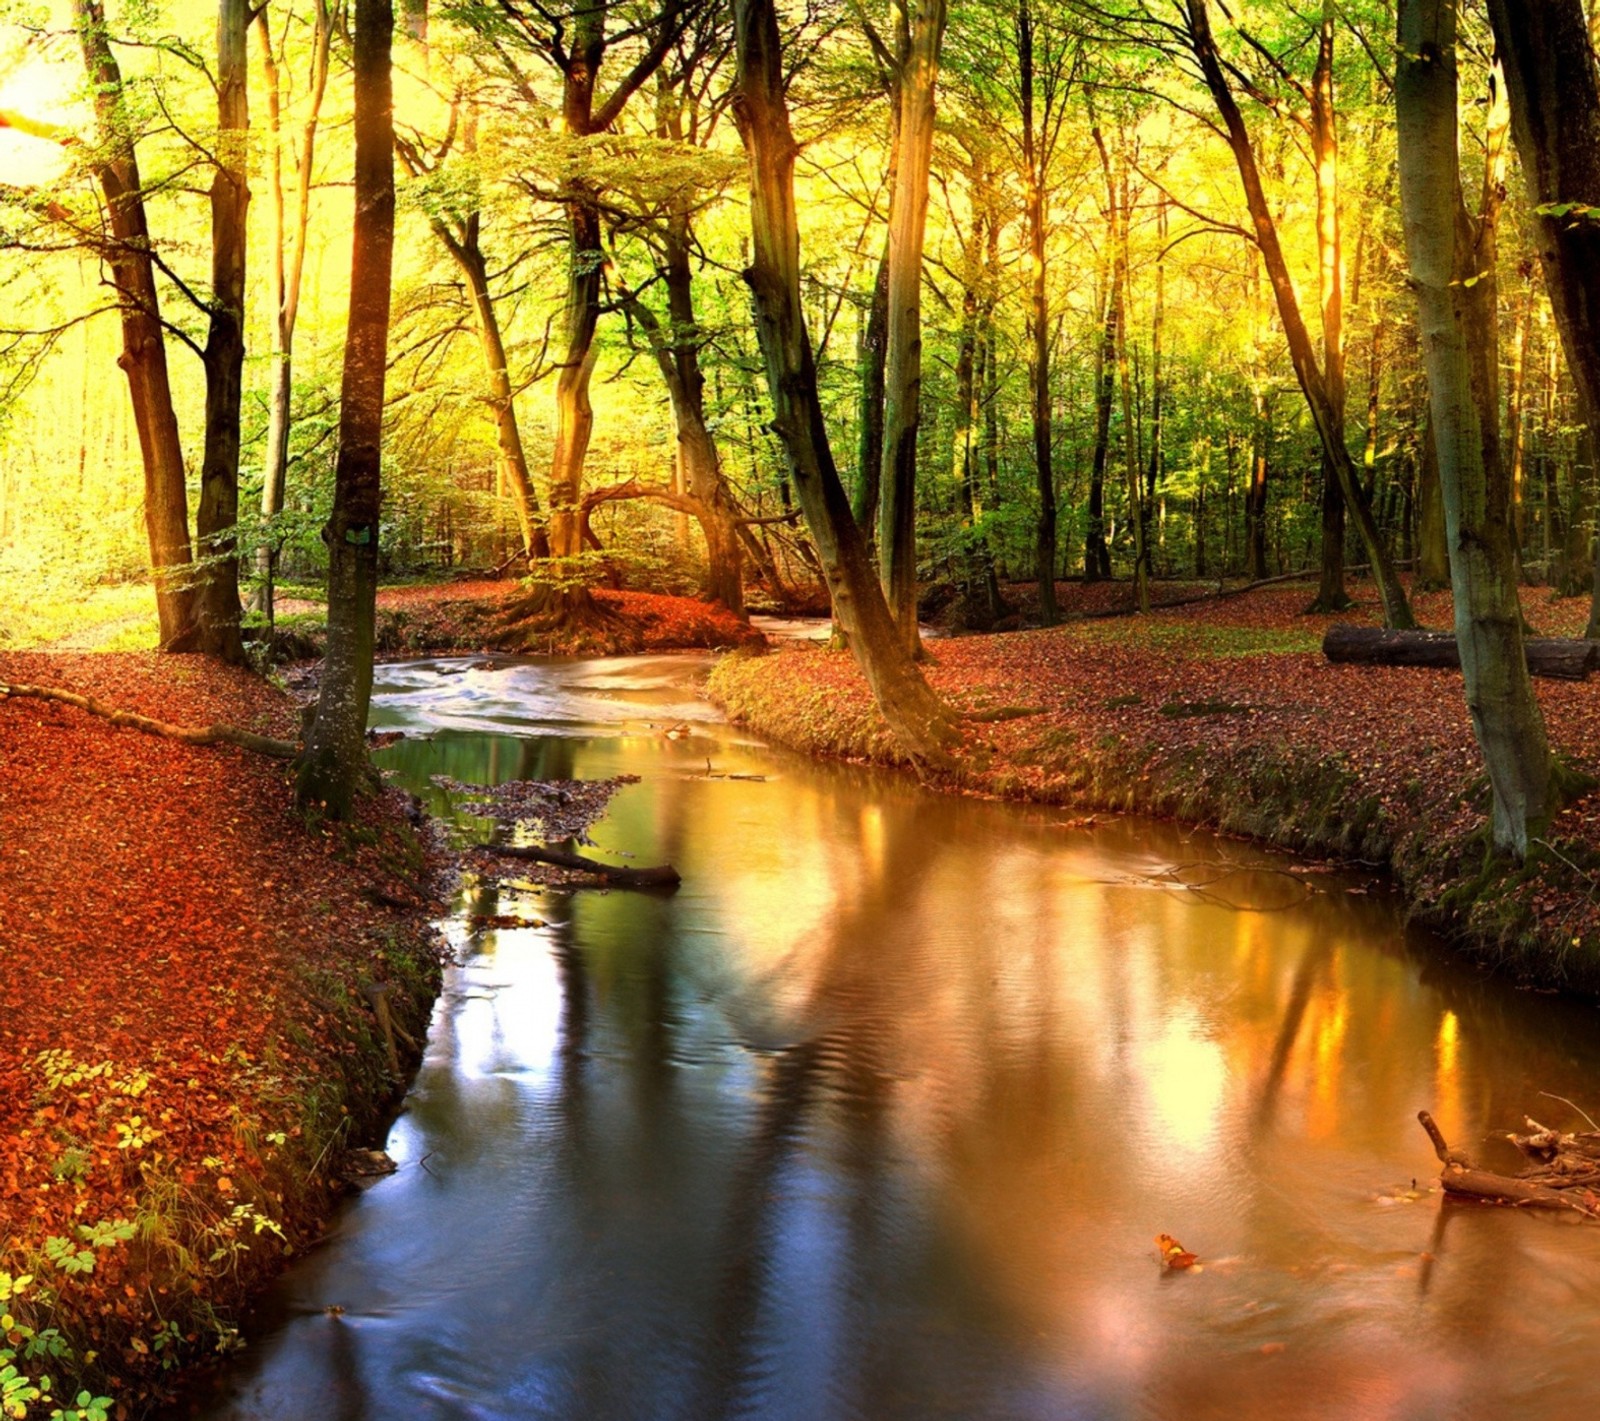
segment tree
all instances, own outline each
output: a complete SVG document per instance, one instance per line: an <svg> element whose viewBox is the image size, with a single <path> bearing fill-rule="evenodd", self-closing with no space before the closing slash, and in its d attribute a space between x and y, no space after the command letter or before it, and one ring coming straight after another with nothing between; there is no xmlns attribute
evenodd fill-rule
<svg viewBox="0 0 1600 1421"><path fill-rule="evenodd" d="M801 304L799 239L793 180L796 149L785 100L781 42L773 0L734 0L738 72L734 114L749 159L752 245L745 278L750 288L777 434L823 568L837 618L891 730L915 763L933 769L949 769L958 734L955 724L913 662L895 625L834 462L817 387L815 357Z"/></svg>
<svg viewBox="0 0 1600 1421"><path fill-rule="evenodd" d="M293 152L295 192L292 216L285 198L283 175L284 149L281 66L272 46L268 10L264 5L255 12L265 83L269 156L267 167L271 213L271 243L267 262L269 302L273 315L269 411L260 508L263 518L270 521L284 509L292 409L294 336L298 319L310 221L315 148L328 75L332 24L326 0L314 0L308 92L300 136ZM273 585L279 540L269 531L257 555L260 608L270 623L274 613Z"/></svg>
<svg viewBox="0 0 1600 1421"><path fill-rule="evenodd" d="M1377 582L1387 625L1398 629L1415 626L1408 601L1367 506L1343 434L1342 404L1336 408L1335 395L1342 392L1342 365L1335 385L1330 385L1329 374L1317 360L1259 172L1253 144L1211 29L1208 0L1184 0L1187 40L1217 110L1240 177L1254 231L1288 342L1292 365L1309 407L1325 459L1332 462L1346 506L1354 517Z"/></svg>
<svg viewBox="0 0 1600 1421"><path fill-rule="evenodd" d="M935 97L947 11L945 0L895 0L892 101L895 105L893 177L887 256L887 334L885 362L883 487L879 519L879 557L889 606L910 654L920 655L916 584L916 479L922 379L921 295L930 170L934 135Z"/></svg>
<svg viewBox="0 0 1600 1421"><path fill-rule="evenodd" d="M464 281L481 352L489 405L495 419L500 486L508 492L516 511L524 554L530 559L549 557L550 547L524 448L502 327L490 279L488 259L482 244L482 214L476 174L469 173L465 181L427 193L424 200L429 227L461 274ZM463 120L460 96L451 106L449 131L435 154L425 156L419 141L397 139L397 152L412 179L425 179L437 171L459 139L467 163L475 158L477 122L476 107L469 99Z"/></svg>
<svg viewBox="0 0 1600 1421"><path fill-rule="evenodd" d="M321 804L332 818L347 817L366 769L365 734L372 685L381 488L381 448L395 214L391 57L393 0L355 0L354 70L355 195L349 313L346 334L333 510L323 535L329 549L328 638L316 711L297 766L297 800L301 805Z"/></svg>
<svg viewBox="0 0 1600 1421"><path fill-rule="evenodd" d="M1459 175L1455 0L1400 0L1395 92L1406 243L1417 301L1447 530L1457 638L1471 717L1493 790L1492 843L1498 852L1521 861L1556 808L1547 740L1525 661L1517 587L1509 478L1499 451L1494 344L1483 337L1494 316L1494 233L1498 180L1491 170L1485 207L1476 220L1467 215Z"/></svg>
<svg viewBox="0 0 1600 1421"><path fill-rule="evenodd" d="M208 334L202 357L206 382L205 426L196 528L202 575L198 579L196 648L236 664L243 661L237 544L242 386L243 382L248 187L248 35L251 16L247 0L219 0L217 24L217 128L210 199L212 232L212 279L208 307Z"/></svg>
<svg viewBox="0 0 1600 1421"><path fill-rule="evenodd" d="M579 161L559 194L568 232L566 295L560 324L555 436L549 481L550 579L517 612L566 625L597 617L598 611L581 578L583 477L593 426L590 385L597 356L596 339L605 282L604 217L597 188ZM581 0L569 10L515 8L472 16L485 31L508 79L531 108L540 98L514 58L509 42L520 44L555 69L561 84L561 124L564 137L578 145L613 129L629 101L673 49L698 0L669 0L637 26L615 15L617 0ZM641 38L645 46L608 93L602 87L602 70L611 50L625 38Z"/></svg>
<svg viewBox="0 0 1600 1421"><path fill-rule="evenodd" d="M1580 0L1543 0L1539 5L1512 5L1506 0L1490 0L1489 13L1509 96L1513 133L1535 207L1540 251L1561 344L1578 393L1580 416L1586 428L1591 477L1600 477L1600 83L1593 44ZM1600 636L1600 538L1594 539L1594 591L1586 636Z"/></svg>
<svg viewBox="0 0 1600 1421"><path fill-rule="evenodd" d="M145 517L162 650L192 650L196 636L184 461L169 372L152 242L132 127L125 111L123 78L110 44L100 0L73 0L73 18L91 85L99 131L92 166L103 197L110 239L105 249L122 325L123 351L118 360L127 378L144 471Z"/></svg>

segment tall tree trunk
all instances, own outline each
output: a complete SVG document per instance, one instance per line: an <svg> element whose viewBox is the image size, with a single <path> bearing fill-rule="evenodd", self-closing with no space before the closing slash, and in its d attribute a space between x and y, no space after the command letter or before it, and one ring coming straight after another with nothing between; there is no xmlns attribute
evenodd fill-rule
<svg viewBox="0 0 1600 1421"><path fill-rule="evenodd" d="M1349 513L1354 518L1379 588L1386 624L1398 630L1415 626L1409 604L1361 491L1356 471L1342 435L1342 419L1337 418L1324 373L1319 367L1258 169L1250 136L1233 94L1210 27L1209 0L1184 0L1192 49L1222 120L1243 188L1259 248L1272 287L1296 376L1307 402L1325 456L1333 463Z"/></svg>
<svg viewBox="0 0 1600 1421"><path fill-rule="evenodd" d="M172 395L148 223L132 131L125 112L122 74L111 49L100 0L73 0L73 19L93 90L100 145L94 172L105 203L112 242L105 254L119 306L123 345L118 361L127 378L144 473L145 519L162 650L191 651L196 633L184 459Z"/></svg>
<svg viewBox="0 0 1600 1421"><path fill-rule="evenodd" d="M1406 242L1417 301L1446 516L1456 628L1469 709L1493 791L1492 839L1496 851L1520 861L1543 832L1556 807L1547 737L1526 666L1510 519L1510 490L1500 453L1490 326L1494 319L1494 213L1475 223L1465 213L1459 180L1455 0L1400 0L1395 91Z"/></svg>
<svg viewBox="0 0 1600 1421"><path fill-rule="evenodd" d="M889 310L889 268L887 245L877 270L858 356L860 368L857 473L853 502L853 516L870 543L875 539L881 493L884 446L884 409Z"/></svg>
<svg viewBox="0 0 1600 1421"><path fill-rule="evenodd" d="M1030 266L1029 311L1031 400L1034 462L1039 506L1036 534L1035 574L1038 580L1041 622L1048 627L1060 621L1056 597L1057 504L1052 449L1051 362L1045 231L1048 146L1036 125L1035 29L1029 0L1019 0L1016 25L1025 189L1024 198Z"/></svg>
<svg viewBox="0 0 1600 1421"><path fill-rule="evenodd" d="M1118 321L1122 307L1123 264L1116 259L1118 226L1117 207L1108 172L1107 229L1102 251L1099 289L1105 304L1096 349L1095 378L1095 417L1085 538L1084 575L1086 583L1111 579L1110 550L1106 539L1104 498L1105 476L1109 454L1110 426L1115 390ZM1107 157L1101 144L1103 160Z"/></svg>
<svg viewBox="0 0 1600 1421"><path fill-rule="evenodd" d="M381 447L395 215L391 62L393 0L355 0L354 69L355 195L349 313L346 335L333 509L323 534L329 548L328 639L316 713L298 762L296 796L301 805L321 804L332 818L346 817L367 770L365 734L372 684L381 484Z"/></svg>
<svg viewBox="0 0 1600 1421"><path fill-rule="evenodd" d="M1324 0L1318 51L1310 91L1310 131L1317 197L1316 223L1323 340L1323 373L1333 437L1341 447L1346 447L1347 384L1344 327L1344 280L1338 161L1338 134L1333 82L1335 12L1331 0ZM1335 461L1324 454L1322 469L1320 580L1318 594L1308 611L1337 612L1352 605L1344 586L1346 502Z"/></svg>
<svg viewBox="0 0 1600 1421"><path fill-rule="evenodd" d="M1600 206L1600 81L1592 38L1579 0L1546 0L1537 7L1490 0L1489 13L1508 89L1514 137L1536 208L1539 246L1560 339L1578 394L1579 415L1586 428L1591 478L1600 477L1600 224L1594 217ZM1600 636L1600 540L1596 540L1592 602L1587 635ZM1575 219L1572 204L1588 208Z"/></svg>
<svg viewBox="0 0 1600 1421"><path fill-rule="evenodd" d="M280 72L272 47L269 18L265 5L256 11L256 25L264 72L270 154L268 166L272 240L268 263L269 301L273 314L268 421L260 508L264 521L273 519L284 510L292 409L292 355L308 236L315 144L328 75L332 26L326 0L315 0L309 90L300 139L295 152L295 203L291 238L282 175L283 152ZM280 539L269 527L256 556L260 608L270 625L274 616L274 580Z"/></svg>
<svg viewBox="0 0 1600 1421"><path fill-rule="evenodd" d="M946 15L946 0L895 0L897 77L894 98L899 111L888 245L888 335L885 367L884 468L886 473L879 516L879 559L889 606L908 650L914 657L922 652L917 621L916 556L916 479L922 367L921 302L924 245L934 127L935 98Z"/></svg>
<svg viewBox="0 0 1600 1421"><path fill-rule="evenodd" d="M1438 449L1431 412L1425 419L1421 442L1421 456L1418 473L1419 486L1418 501L1418 586L1425 590L1439 590L1450 585L1450 572L1443 496L1440 480Z"/></svg>
<svg viewBox="0 0 1600 1421"><path fill-rule="evenodd" d="M243 661L237 537L247 231L248 58L249 8L246 0L219 0L217 24L217 131L210 199L212 223L212 281L208 335L203 358L206 379L205 426L200 492L196 516L200 562L196 603L198 633L195 648L237 665Z"/></svg>
<svg viewBox="0 0 1600 1421"><path fill-rule="evenodd" d="M816 383L815 359L801 304L799 242L793 183L796 150L785 102L783 57L774 0L734 0L739 74L733 110L750 165L752 261L744 276L751 290L777 433L820 558L837 617L887 723L908 755L921 765L937 769L950 768L958 734L947 710L932 692L900 638L834 463Z"/></svg>
<svg viewBox="0 0 1600 1421"><path fill-rule="evenodd" d="M551 547L540 516L540 508L524 449L498 313L489 288L487 264L474 228L467 243L452 240L437 222L435 228L465 278L482 356L490 406L495 418L499 472L516 512L523 550L531 559L548 557Z"/></svg>

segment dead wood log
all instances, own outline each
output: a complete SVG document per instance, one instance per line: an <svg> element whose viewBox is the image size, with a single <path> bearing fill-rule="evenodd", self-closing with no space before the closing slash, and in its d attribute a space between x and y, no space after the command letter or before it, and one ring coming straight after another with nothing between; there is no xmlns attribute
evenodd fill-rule
<svg viewBox="0 0 1600 1421"><path fill-rule="evenodd" d="M596 876L609 885L621 887L676 887L682 878L671 865L631 868L609 864L545 846L491 844L479 846L486 852L500 856L530 861Z"/></svg>
<svg viewBox="0 0 1600 1421"><path fill-rule="evenodd" d="M28 684L0 682L0 698L22 697L56 701L107 719L114 725L131 727L147 733L190 744L200 745L225 743L278 759L291 760L299 753L299 747L293 743L260 735L226 724L216 724L200 727L182 726L111 707L93 697L62 689Z"/></svg>
<svg viewBox="0 0 1600 1421"><path fill-rule="evenodd" d="M1450 632L1390 629L1337 624L1328 628L1323 641L1323 653L1330 662L1398 666L1454 668L1460 665L1459 650L1455 636ZM1600 664L1600 642L1574 638L1527 638L1523 644L1530 674L1554 679L1583 680Z"/></svg>
<svg viewBox="0 0 1600 1421"><path fill-rule="evenodd" d="M1440 1180L1445 1193L1459 1197L1523 1207L1555 1208L1575 1211L1590 1217L1600 1217L1600 1207L1594 1195L1578 1181L1557 1187L1547 1170L1515 1176L1477 1168L1464 1153L1450 1148L1428 1111L1418 1111L1418 1119L1428 1135L1442 1166Z"/></svg>

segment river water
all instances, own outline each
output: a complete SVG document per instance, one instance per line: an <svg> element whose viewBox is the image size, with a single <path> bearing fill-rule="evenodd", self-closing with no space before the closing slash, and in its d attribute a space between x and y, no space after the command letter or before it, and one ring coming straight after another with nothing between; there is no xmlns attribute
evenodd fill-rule
<svg viewBox="0 0 1600 1421"><path fill-rule="evenodd" d="M460 961L448 971L420 1073L387 1144L400 1169L345 1207L324 1243L286 1273L202 1413L218 1421L430 1421L434 1418L708 1421L712 1418L1567 1418L1600 1414L1600 1225L1443 1202L1416 1109L1431 1108L1448 1138L1505 1167L1515 1154L1493 1137L1533 1115L1582 1128L1562 1095L1600 1115L1600 1033L1594 1008L1516 991L1452 962L1360 879L1317 872L1229 841L1127 818L1084 827L1063 812L938 797L890 777L804 761L754 744L694 696L697 656L581 662L435 661L380 667L373 723L409 734L378 758L403 783L449 811L435 774L470 781L635 774L594 834L601 848L680 868L676 894L467 890L447 929ZM1201 1257L1194 1271L1162 1272L1153 1239L1164 1231ZM545 926L472 932L467 914L519 913Z"/></svg>

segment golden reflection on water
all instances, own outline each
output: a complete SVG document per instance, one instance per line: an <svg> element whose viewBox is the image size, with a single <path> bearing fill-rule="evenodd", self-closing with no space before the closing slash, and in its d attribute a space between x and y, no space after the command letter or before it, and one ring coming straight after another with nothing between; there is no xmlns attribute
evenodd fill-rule
<svg viewBox="0 0 1600 1421"><path fill-rule="evenodd" d="M1088 834L1018 810L936 798L846 773L786 768L763 782L706 781L699 749L620 795L597 838L646 862L670 858L685 875L677 895L585 894L552 907L550 930L486 938L473 973L520 985L453 1017L455 1066L525 1075L481 1083L485 1096L537 1091L525 1113L552 1141L518 1155L516 1178L565 1159L551 1195L581 1220L570 1179L608 1201L604 1228L561 1234L561 1274L596 1319L649 1309L610 1286L657 1290L674 1365L693 1334L737 1377L693 1415L1140 1417L1543 1417L1599 1410L1600 1230L1572 1231L1520 1214L1444 1209L1425 1190L1437 1169L1414 1112L1429 1107L1453 1141L1473 1149L1552 1091L1579 1098L1599 1075L1592 1016L1507 992L1407 944L1394 914L1371 898L1285 888L1281 868L1233 884L1260 912L1172 885L1174 864L1262 864L1248 848L1120 821ZM1153 1244L1158 1231L1176 1235L1203 1263L1193 1274L1163 1274ZM650 1370L646 1328L606 1363ZM771 771L771 762L720 751L718 768ZM1035 1403L1008 1408L993 1399L1024 1380ZM891 1377L899 1390L858 1394L864 1376Z"/></svg>

